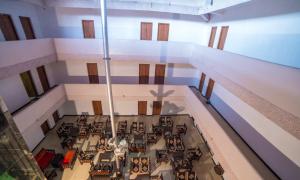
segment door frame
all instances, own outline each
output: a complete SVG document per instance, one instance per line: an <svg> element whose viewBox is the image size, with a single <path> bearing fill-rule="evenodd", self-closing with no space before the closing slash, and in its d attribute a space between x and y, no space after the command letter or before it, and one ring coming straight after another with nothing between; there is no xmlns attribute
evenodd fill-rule
<svg viewBox="0 0 300 180"><path fill-rule="evenodd" d="M149 84L149 76L150 68L150 64L139 64L139 84ZM142 67L145 67L146 71L146 72L141 71L144 70ZM145 75L146 74L148 75Z"/></svg>
<svg viewBox="0 0 300 180"><path fill-rule="evenodd" d="M157 37L157 41L168 41L169 37L170 24L168 23L158 23L158 28ZM160 39L160 36L162 32L160 30L160 26L167 26L168 27L167 32L167 37L164 39Z"/></svg>
<svg viewBox="0 0 300 180"><path fill-rule="evenodd" d="M162 110L162 101L153 101L152 111L152 115L160 115ZM159 114L158 112L159 110Z"/></svg>
<svg viewBox="0 0 300 180"><path fill-rule="evenodd" d="M138 101L138 115L147 115L147 101ZM144 109L141 111L139 110Z"/></svg>
<svg viewBox="0 0 300 180"><path fill-rule="evenodd" d="M103 115L103 111L102 104L101 100L93 100L92 102L93 110L95 115ZM99 106L99 108L100 112L97 112L96 108L98 108L95 106Z"/></svg>
<svg viewBox="0 0 300 180"><path fill-rule="evenodd" d="M212 94L215 81L214 80L210 78L209 81L206 92L205 96L207 100L210 100Z"/></svg>
<svg viewBox="0 0 300 180"><path fill-rule="evenodd" d="M154 84L164 84L166 71L166 64L156 64L155 67L155 71ZM162 70L161 67L163 67L163 76L160 76L160 71L158 70Z"/></svg>
<svg viewBox="0 0 300 180"><path fill-rule="evenodd" d="M94 20L82 20L82 24L83 36L85 39L95 39L95 27ZM93 29L92 36L91 36L86 35L90 33L88 32L84 31L88 29L86 29L87 27L86 25L85 27L85 22L89 23L87 24L92 23L93 25Z"/></svg>
<svg viewBox="0 0 300 180"><path fill-rule="evenodd" d="M201 76L199 84L199 93L200 91L202 95L203 88L205 83L206 74L205 73L201 73Z"/></svg>

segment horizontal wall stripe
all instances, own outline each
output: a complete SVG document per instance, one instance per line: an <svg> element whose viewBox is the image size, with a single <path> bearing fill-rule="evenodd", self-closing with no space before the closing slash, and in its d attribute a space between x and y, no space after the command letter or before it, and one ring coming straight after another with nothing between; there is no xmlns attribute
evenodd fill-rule
<svg viewBox="0 0 300 180"><path fill-rule="evenodd" d="M295 163L279 150L262 135L255 129L244 119L219 97L217 94L213 93L211 100L210 99L211 103L232 127L244 140L263 160L267 164L268 164L273 171L278 173L279 176L283 179L297 179L300 175L299 167ZM250 158L249 161L253 161ZM261 168L257 168L258 170Z"/></svg>

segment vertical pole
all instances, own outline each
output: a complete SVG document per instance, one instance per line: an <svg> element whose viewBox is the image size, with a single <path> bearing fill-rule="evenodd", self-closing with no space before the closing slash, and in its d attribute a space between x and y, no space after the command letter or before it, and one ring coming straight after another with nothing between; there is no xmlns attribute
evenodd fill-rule
<svg viewBox="0 0 300 180"><path fill-rule="evenodd" d="M117 141L115 124L114 115L113 101L112 92L111 81L110 70L110 66L109 47L108 39L107 20L107 13L106 0L100 0L101 8L102 29L103 39L103 51L104 55L103 59L105 63L106 77L107 86L107 90L110 114L111 124L112 129L112 133L114 140L114 144L116 148L117 146ZM119 171L120 167L118 157L116 157L116 162L117 168Z"/></svg>

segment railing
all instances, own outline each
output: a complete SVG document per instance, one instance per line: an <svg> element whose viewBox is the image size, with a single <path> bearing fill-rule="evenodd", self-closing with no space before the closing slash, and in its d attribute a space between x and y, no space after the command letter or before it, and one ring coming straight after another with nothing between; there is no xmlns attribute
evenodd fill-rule
<svg viewBox="0 0 300 180"><path fill-rule="evenodd" d="M41 94L35 97L34 97L28 102L22 106L18 108L18 109L11 113L12 116L16 114L32 104L37 101L52 90L53 89L58 86L56 85L55 85L49 89L47 90L49 91L44 92Z"/></svg>

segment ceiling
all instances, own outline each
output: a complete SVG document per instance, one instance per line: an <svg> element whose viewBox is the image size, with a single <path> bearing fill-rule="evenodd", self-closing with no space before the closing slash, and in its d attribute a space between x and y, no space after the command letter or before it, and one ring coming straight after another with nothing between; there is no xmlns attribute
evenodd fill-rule
<svg viewBox="0 0 300 180"><path fill-rule="evenodd" d="M146 11L161 12L181 14L194 15L204 15L214 11L220 10L229 7L233 6L250 1L251 0L107 0L107 9L123 10ZM24 0L22 1L35 2L39 2L45 6L56 7L82 8L100 8L100 0Z"/></svg>

